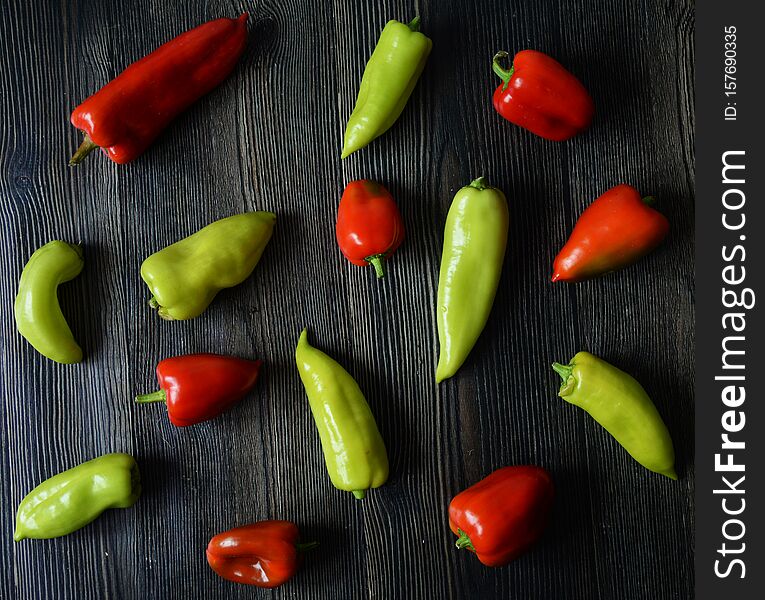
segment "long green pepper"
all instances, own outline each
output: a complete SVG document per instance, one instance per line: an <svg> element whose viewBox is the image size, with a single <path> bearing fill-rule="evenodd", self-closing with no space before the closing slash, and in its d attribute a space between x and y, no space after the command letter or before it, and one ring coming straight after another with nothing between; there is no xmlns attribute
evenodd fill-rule
<svg viewBox="0 0 765 600"><path fill-rule="evenodd" d="M419 31L420 17L416 18L407 25L395 20L389 21L383 30L363 74L356 104L347 124L341 158L345 158L352 153L366 146L373 140L387 131L395 122L402 112L423 70L432 47L432 41Z"/></svg>
<svg viewBox="0 0 765 600"><path fill-rule="evenodd" d="M666 426L651 399L637 380L609 363L587 352L578 352L566 366L556 362L551 366L563 379L558 395L566 401L585 410L616 439L635 460L648 469L674 480L678 478L674 467L675 455L672 441Z"/></svg>
<svg viewBox="0 0 765 600"><path fill-rule="evenodd" d="M446 222L437 298L437 323L440 346L440 352L435 381L440 382L454 375L465 361L485 326L493 304L500 278L507 242L509 223L509 213L506 198L499 189L488 186L485 178L480 177L458 191L450 207Z"/></svg>
<svg viewBox="0 0 765 600"><path fill-rule="evenodd" d="M357 499L364 499L368 488L377 488L386 482L389 471L387 452L373 415L357 383L349 373L332 358L309 344L306 330L302 330L296 350L296 362L309 402L320 437L328 473L333 484L338 489L352 492Z"/></svg>
<svg viewBox="0 0 765 600"><path fill-rule="evenodd" d="M132 456L122 453L114 453L101 456L58 474L46 480L33 489L21 502L17 511L14 540L19 541L26 538L45 539L63 536L78 530L93 521L105 510L111 508L128 508L136 502L141 492L140 475L137 464Z"/></svg>

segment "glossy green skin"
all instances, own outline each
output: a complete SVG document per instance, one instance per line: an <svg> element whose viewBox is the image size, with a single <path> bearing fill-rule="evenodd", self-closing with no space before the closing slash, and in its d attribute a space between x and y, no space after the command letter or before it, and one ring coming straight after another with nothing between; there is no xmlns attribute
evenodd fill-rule
<svg viewBox="0 0 765 600"><path fill-rule="evenodd" d="M185 320L197 317L206 309L220 290L238 285L252 273L272 235L276 217L273 213L258 211L233 216L216 221L188 237L148 257L141 265L141 276L153 294L150 306L157 308L159 316L167 320Z"/></svg>
<svg viewBox="0 0 765 600"><path fill-rule="evenodd" d="M482 177L457 192L447 216L437 298L437 324L440 346L440 351L435 380L440 382L454 375L463 364L485 326L492 308L500 277L506 249L509 224L509 213L506 198L500 190L487 186Z"/></svg>
<svg viewBox="0 0 765 600"><path fill-rule="evenodd" d="M19 541L26 538L43 539L59 537L73 532L92 522L105 510L111 508L127 508L133 505L139 497L141 490L138 466L132 456L120 452L101 456L59 474L43 482L31 491L22 501L17 510L14 540Z"/></svg>
<svg viewBox="0 0 765 600"><path fill-rule="evenodd" d="M432 47L432 41L421 33L412 30L410 26L391 19L386 25L364 71L356 103L346 128L342 153L342 159L364 147L391 127L401 114L423 70Z"/></svg>
<svg viewBox="0 0 765 600"><path fill-rule="evenodd" d="M302 331L296 351L296 361L320 437L328 473L334 486L339 489L352 492L358 499L362 499L369 488L376 488L384 484L388 477L389 467L386 449L373 415L357 383L347 371L332 358L309 344L306 330Z"/></svg>
<svg viewBox="0 0 765 600"><path fill-rule="evenodd" d="M57 290L59 285L74 278L82 271L84 264L81 246L56 240L52 241L35 251L22 271L14 307L15 319L19 333L41 354L57 362L66 364L79 363L82 359L83 355L62 312L58 301Z"/></svg>
<svg viewBox="0 0 765 600"><path fill-rule="evenodd" d="M674 467L675 456L671 437L657 409L639 382L631 376L603 360L587 352L578 352L567 366L555 364L553 368L561 375L563 381L558 395L568 402L585 410L615 438L635 460L648 469L676 480L677 476Z"/></svg>

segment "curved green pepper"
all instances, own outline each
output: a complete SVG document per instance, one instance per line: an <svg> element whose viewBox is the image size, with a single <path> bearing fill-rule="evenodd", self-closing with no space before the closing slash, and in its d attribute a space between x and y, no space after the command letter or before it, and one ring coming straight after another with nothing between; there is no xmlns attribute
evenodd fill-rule
<svg viewBox="0 0 765 600"><path fill-rule="evenodd" d="M14 540L19 541L26 538L45 539L63 536L78 530L93 521L105 510L111 508L127 508L133 505L139 497L141 490L138 466L132 456L121 453L105 454L56 475L38 485L22 501L17 510Z"/></svg>
<svg viewBox="0 0 765 600"><path fill-rule="evenodd" d="M159 316L167 320L184 320L197 317L206 309L220 290L238 285L252 273L272 235L276 217L274 213L258 211L231 216L214 222L188 237L149 256L141 265L141 275L153 294L150 305L158 310Z"/></svg>
<svg viewBox="0 0 765 600"><path fill-rule="evenodd" d="M563 381L558 395L568 402L585 410L616 439L636 461L648 469L676 480L677 476L674 467L675 454L671 438L665 425L655 406L639 382L631 376L603 360L587 352L578 352L567 366L555 362L552 367L561 377Z"/></svg>
<svg viewBox="0 0 765 600"><path fill-rule="evenodd" d="M508 238L509 216L506 198L499 189L488 186L482 176L457 192L449 210L446 222L437 298L437 323L440 345L440 352L435 381L440 382L454 375L463 364L485 326L491 310L500 278Z"/></svg>
<svg viewBox="0 0 765 600"><path fill-rule="evenodd" d="M82 271L84 264L81 246L56 240L44 245L33 253L22 272L14 307L15 319L19 333L41 354L59 363L69 364L81 362L83 355L62 313L57 296L57 289L60 284L71 280Z"/></svg>
<svg viewBox="0 0 765 600"><path fill-rule="evenodd" d="M395 20L389 21L383 30L363 74L356 103L346 128L341 159L369 144L373 140L387 131L397 120L404 108L423 70L432 47L432 41L418 31L420 18L417 17L407 25Z"/></svg>
<svg viewBox="0 0 765 600"><path fill-rule="evenodd" d="M296 351L296 361L320 437L328 473L333 484L338 489L352 492L357 499L363 499L368 488L377 488L386 482L389 470L386 449L372 413L357 383L347 371L332 358L309 344L305 328L301 334Z"/></svg>

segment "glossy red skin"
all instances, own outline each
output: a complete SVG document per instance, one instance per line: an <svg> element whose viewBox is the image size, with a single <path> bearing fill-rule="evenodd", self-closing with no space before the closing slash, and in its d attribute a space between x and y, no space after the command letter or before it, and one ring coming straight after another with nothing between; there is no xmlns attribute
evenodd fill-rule
<svg viewBox="0 0 765 600"><path fill-rule="evenodd" d="M567 242L554 260L552 281L576 282L592 278L627 266L634 263L660 245L669 232L669 223L665 216L644 202L636 189L628 185L623 184L610 189L588 206L579 218Z"/></svg>
<svg viewBox="0 0 765 600"><path fill-rule="evenodd" d="M223 18L206 23L182 34L126 68L122 73L73 110L70 119L72 124L86 133L114 163L124 164L137 158L175 117L226 79L235 66L245 47L247 38L246 13L236 19Z"/></svg>
<svg viewBox="0 0 765 600"><path fill-rule="evenodd" d="M193 354L165 359L158 364L156 371L160 387L165 392L169 419L175 425L181 427L196 424L216 417L230 408L239 401L253 388L257 381L262 362L212 354Z"/></svg>
<svg viewBox="0 0 765 600"><path fill-rule="evenodd" d="M373 181L365 180L357 180L349 183L345 189L339 205L336 226L336 236L337 242L344 256L352 263L359 266L370 266L366 258L381 255L387 258L399 247L404 238L404 224L398 208L391 194L381 185Z"/></svg>
<svg viewBox="0 0 765 600"><path fill-rule="evenodd" d="M506 565L527 550L542 534L548 522L554 496L554 487L549 472L539 466L511 466L496 470L487 477L454 497L449 506L450 529L459 537L458 529L464 531L469 537L476 555L482 564L493 567Z"/></svg>
<svg viewBox="0 0 765 600"><path fill-rule="evenodd" d="M493 103L497 112L506 119L546 139L553 141L564 141L584 131L590 126L594 113L594 104L592 98L579 80L554 59L541 52L530 50L523 50L515 55L513 62L514 71L507 88L503 90L504 82L497 88L493 97Z"/></svg>
<svg viewBox="0 0 765 600"><path fill-rule="evenodd" d="M300 564L300 554L296 547L299 537L298 527L289 521L270 520L235 528L217 535L210 540L206 553L207 560L211 568L220 576L230 581L266 588L274 588L283 584L295 574Z"/></svg>

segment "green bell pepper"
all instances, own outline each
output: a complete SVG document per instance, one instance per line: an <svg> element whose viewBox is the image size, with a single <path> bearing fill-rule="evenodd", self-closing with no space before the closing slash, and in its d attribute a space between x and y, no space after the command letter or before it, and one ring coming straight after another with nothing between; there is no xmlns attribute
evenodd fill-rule
<svg viewBox="0 0 765 600"><path fill-rule="evenodd" d="M233 216L216 221L188 237L149 256L141 265L141 276L153 294L149 304L157 310L160 317L167 320L185 320L197 317L206 309L220 290L238 285L252 273L272 235L276 217L272 212L255 211Z"/></svg>
<svg viewBox="0 0 765 600"><path fill-rule="evenodd" d="M648 469L674 480L677 476L674 467L675 454L672 441L666 426L651 399L637 380L609 363L587 352L578 352L567 366L555 362L552 367L563 380L558 395L566 401L585 410L616 439L636 461Z"/></svg>
<svg viewBox="0 0 765 600"><path fill-rule="evenodd" d="M440 346L440 351L435 380L440 382L454 375L465 361L485 326L494 301L502 269L508 236L509 216L506 198L499 189L488 186L482 176L457 192L449 210L446 222L437 298L437 324Z"/></svg>
<svg viewBox="0 0 765 600"><path fill-rule="evenodd" d="M17 510L14 540L19 541L26 538L43 539L59 537L73 532L92 522L105 510L111 508L128 508L136 502L141 492L139 469L132 456L121 453L105 454L56 475L38 485L22 501Z"/></svg>
<svg viewBox="0 0 765 600"><path fill-rule="evenodd" d="M33 253L22 272L14 307L15 319L19 333L41 354L57 362L67 364L81 362L83 355L82 350L75 340L70 328L63 315L58 301L57 292L59 284L72 280L82 271L84 264L81 246L57 240L45 244Z"/></svg>
<svg viewBox="0 0 765 600"><path fill-rule="evenodd" d="M363 74L357 99L354 109L347 124L341 158L345 157L369 144L373 140L387 131L395 122L402 112L423 70L432 47L432 41L418 31L420 18L417 17L407 25L395 20L389 21L383 30Z"/></svg>
<svg viewBox="0 0 765 600"><path fill-rule="evenodd" d="M306 330L302 330L296 350L296 361L320 437L326 465L332 483L338 489L352 492L357 499L363 499L368 488L377 488L387 481L389 467L386 449L372 413L357 383L345 369L329 356L309 344Z"/></svg>

